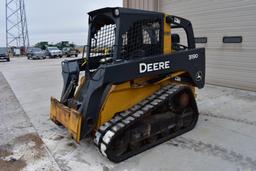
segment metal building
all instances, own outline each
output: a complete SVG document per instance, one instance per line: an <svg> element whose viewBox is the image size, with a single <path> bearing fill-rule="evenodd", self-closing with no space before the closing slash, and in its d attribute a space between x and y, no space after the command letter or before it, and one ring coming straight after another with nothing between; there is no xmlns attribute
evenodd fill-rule
<svg viewBox="0 0 256 171"><path fill-rule="evenodd" d="M124 7L135 8L158 11L180 16L189 19L193 24L196 40L198 42L197 47L206 47L207 70L206 79L207 83L230 87L256 91L256 10L256 0L214 0L216 1L208 0L123 0Z"/></svg>

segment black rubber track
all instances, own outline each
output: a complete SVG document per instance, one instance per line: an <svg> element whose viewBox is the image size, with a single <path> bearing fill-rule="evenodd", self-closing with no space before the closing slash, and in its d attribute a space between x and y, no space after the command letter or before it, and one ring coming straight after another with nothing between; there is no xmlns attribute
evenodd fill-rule
<svg viewBox="0 0 256 171"><path fill-rule="evenodd" d="M185 92L190 96L191 101L191 105L193 112L194 119L192 121L191 125L185 128L180 129L173 133L171 133L165 137L159 138L157 141L150 144L146 144L137 149L118 156L114 154L110 147L111 145L120 134L138 121L142 119L142 118L137 119L132 122L123 128L120 129L121 131L116 132L114 137L113 137L107 145L102 139L108 130L112 130L111 129L116 123L112 125L110 121L111 126L110 126L102 132L100 130L101 137L97 145L100 151L101 149L100 145L103 144L106 146L105 155L106 153L107 158L113 162L117 163L126 160L126 159L138 154L155 146L187 132L193 129L195 126L198 120L198 115L199 115L195 99L191 89L189 87L185 86L174 86L169 86L169 89L163 88L165 92L172 89L174 90L172 94L168 96L169 99L169 97L173 98L174 97L179 93L184 91ZM166 94L164 93L156 95L158 96L154 95L146 99L151 99L149 103L148 104L154 100L154 96L158 99L162 94ZM163 100L163 101L153 108L154 109L164 104L165 104L166 100ZM123 120L127 118L132 115L130 115L125 118L123 118ZM157 91L161 93L161 90ZM146 103L145 105L142 106L146 106ZM133 106L131 109L134 108Z"/></svg>
<svg viewBox="0 0 256 171"><path fill-rule="evenodd" d="M196 125L198 118L199 117L197 117L194 123L194 124L189 127L185 128L187 129L182 129L178 131L175 133L168 135L170 136L164 137L160 139L154 143L145 145L141 148L137 150L133 151L130 152L120 157L120 156L117 157L113 154L106 152L108 159L113 162L118 163L123 161L131 157L141 153L146 150L150 149L155 146L163 143L169 140L185 133L188 132L193 129Z"/></svg>

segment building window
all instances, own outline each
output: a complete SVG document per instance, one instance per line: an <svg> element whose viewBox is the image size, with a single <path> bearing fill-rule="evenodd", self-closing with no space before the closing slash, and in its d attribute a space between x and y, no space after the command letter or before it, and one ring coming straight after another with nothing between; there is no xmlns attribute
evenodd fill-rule
<svg viewBox="0 0 256 171"><path fill-rule="evenodd" d="M242 41L242 36L224 36L223 39L223 43L242 43L243 39Z"/></svg>
<svg viewBox="0 0 256 171"><path fill-rule="evenodd" d="M202 44L203 43L207 43L207 37L195 37L195 43Z"/></svg>

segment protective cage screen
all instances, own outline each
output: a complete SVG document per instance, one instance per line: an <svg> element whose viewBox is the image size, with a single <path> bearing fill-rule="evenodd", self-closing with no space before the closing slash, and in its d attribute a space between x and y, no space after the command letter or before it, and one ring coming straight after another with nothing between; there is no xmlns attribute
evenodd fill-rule
<svg viewBox="0 0 256 171"><path fill-rule="evenodd" d="M105 56L105 57L114 55L113 54L113 47L115 43L115 35L116 25L114 24L110 24L102 26L96 33L95 33L91 39L91 46L90 53L90 57Z"/></svg>
<svg viewBox="0 0 256 171"><path fill-rule="evenodd" d="M160 31L161 33L160 26L160 22L155 20L140 20L142 21L135 22L128 30L128 31L123 34L122 33L122 37L123 43L122 41L121 57L124 58L131 58L144 57L159 54L162 52L162 44L160 38Z"/></svg>

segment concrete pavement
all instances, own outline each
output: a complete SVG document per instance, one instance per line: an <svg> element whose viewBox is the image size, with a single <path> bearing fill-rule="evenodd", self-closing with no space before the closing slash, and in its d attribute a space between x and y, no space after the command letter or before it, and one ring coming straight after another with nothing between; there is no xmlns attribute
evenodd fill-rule
<svg viewBox="0 0 256 171"><path fill-rule="evenodd" d="M190 132L183 135L136 156L125 161L119 164L115 164L102 157L90 140L83 140L80 144L76 144L68 135L67 131L63 128L55 125L49 119L50 96L60 97L62 87L61 68L60 62L64 59L52 59L31 61L24 58L15 58L9 63L0 63L0 68L31 122L54 158L62 170L148 170L180 170L184 171L197 170L207 170L211 171L220 170L230 171L237 170L256 170L256 136L254 132L256 129L256 93L252 92L220 87L208 85L203 89L199 90L198 99L198 106L201 114L196 128Z"/></svg>
<svg viewBox="0 0 256 171"><path fill-rule="evenodd" d="M47 147L43 142L39 136L36 130L21 106L1 72L0 73L0 116L1 120L0 129L0 170L7 171L32 170L30 171L41 170L49 171L56 170L60 170L57 163L49 151Z"/></svg>

